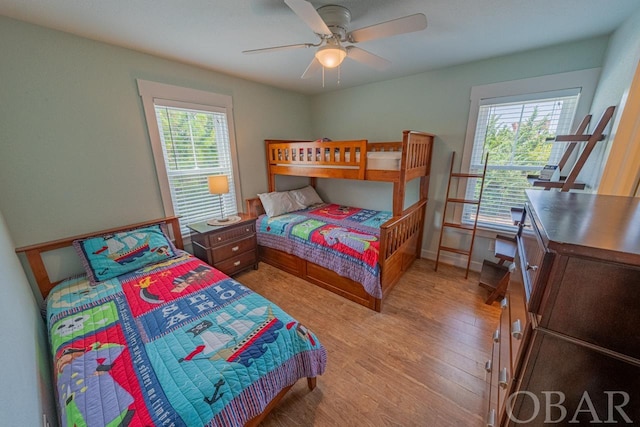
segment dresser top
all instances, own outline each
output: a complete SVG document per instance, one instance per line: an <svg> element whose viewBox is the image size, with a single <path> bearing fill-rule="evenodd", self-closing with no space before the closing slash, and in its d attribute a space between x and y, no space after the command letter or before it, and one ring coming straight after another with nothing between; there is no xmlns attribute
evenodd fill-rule
<svg viewBox="0 0 640 427"><path fill-rule="evenodd" d="M535 190L527 190L526 193L533 211L533 217L547 246L559 253L587 256L640 265L640 198L597 195L592 194Z"/></svg>

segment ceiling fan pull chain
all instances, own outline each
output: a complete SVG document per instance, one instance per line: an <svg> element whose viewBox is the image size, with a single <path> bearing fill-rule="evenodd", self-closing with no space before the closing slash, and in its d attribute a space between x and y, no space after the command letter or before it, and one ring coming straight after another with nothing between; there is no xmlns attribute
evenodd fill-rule
<svg viewBox="0 0 640 427"><path fill-rule="evenodd" d="M337 84L339 87L341 80L341 65L340 65L336 68L338 68L338 77Z"/></svg>
<svg viewBox="0 0 640 427"><path fill-rule="evenodd" d="M322 70L322 86L324 89L325 85L325 69L323 65Z"/></svg>

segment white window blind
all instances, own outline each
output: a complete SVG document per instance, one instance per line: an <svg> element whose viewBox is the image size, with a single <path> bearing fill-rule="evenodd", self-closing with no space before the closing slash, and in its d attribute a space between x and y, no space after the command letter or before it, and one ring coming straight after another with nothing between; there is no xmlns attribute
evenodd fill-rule
<svg viewBox="0 0 640 427"><path fill-rule="evenodd" d="M557 164L565 149L565 145L546 142L547 138L560 134L570 134L578 102L580 90L576 89L565 90L514 97L505 97L480 100L469 173L478 173L482 171L485 154L489 155L482 199L478 217L478 225L488 228L508 230L514 229L510 213L511 207L522 207L525 202L524 190L532 187L526 175L537 175L546 164ZM469 178L464 195L467 199L477 198L480 188L480 180ZM476 212L475 206L465 205L462 212L462 223L473 223Z"/></svg>
<svg viewBox="0 0 640 427"><path fill-rule="evenodd" d="M154 105L168 180L175 214L181 216L180 220L183 227L187 224L223 216L218 198L221 197L225 216L237 213L237 208L232 156L226 110L222 108L190 108L178 107L179 103L154 98ZM207 178L211 175L226 175L229 182L229 193L220 196L209 194Z"/></svg>

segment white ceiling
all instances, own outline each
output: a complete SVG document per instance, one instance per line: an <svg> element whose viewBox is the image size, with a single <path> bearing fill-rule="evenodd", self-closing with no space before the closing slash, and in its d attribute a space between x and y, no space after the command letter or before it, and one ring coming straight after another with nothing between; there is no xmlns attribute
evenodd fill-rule
<svg viewBox="0 0 640 427"><path fill-rule="evenodd" d="M320 93L338 88L336 71L326 71L324 89L320 74L305 80L299 78L313 57L314 49L298 49L243 56L243 50L299 43L315 43L319 38L280 0L0 0L0 14L6 16L116 45L122 46L306 94ZM357 44L362 48L393 62L385 71L378 71L347 58L341 67L341 88L414 74L442 67L612 32L640 5L637 0L317 0L312 0L313 5L338 4L347 7L352 13L351 30L419 12L427 16L428 26L425 31Z"/></svg>

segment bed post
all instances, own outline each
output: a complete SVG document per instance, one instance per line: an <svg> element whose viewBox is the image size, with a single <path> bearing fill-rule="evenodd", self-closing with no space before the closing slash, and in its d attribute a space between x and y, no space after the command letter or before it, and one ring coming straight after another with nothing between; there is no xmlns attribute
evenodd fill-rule
<svg viewBox="0 0 640 427"><path fill-rule="evenodd" d="M270 148L270 144L271 140L265 140L266 156L267 169L268 185L268 191L271 192L275 191L275 176L272 174L271 169L271 156L272 154Z"/></svg>
<svg viewBox="0 0 640 427"><path fill-rule="evenodd" d="M410 131L404 130L403 132L402 149L403 156L401 158L401 162L398 181L394 181L393 196L393 215L398 216L402 215L405 197L406 173L407 168L410 163L410 159L411 153L408 148L409 146L409 139Z"/></svg>

